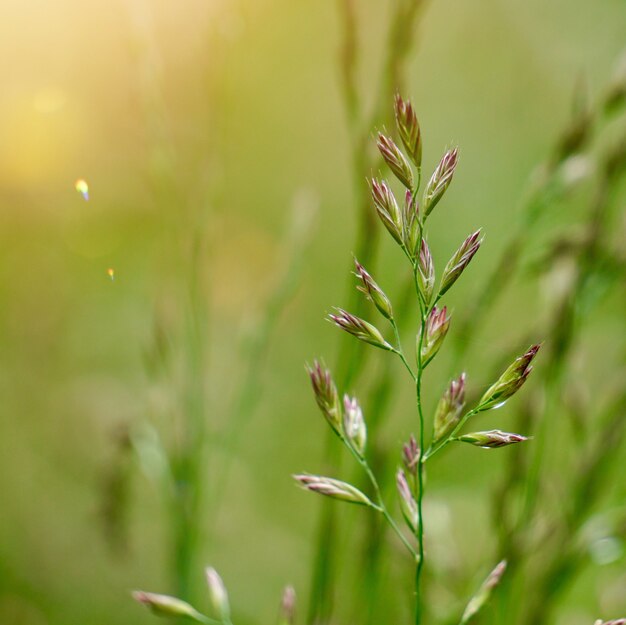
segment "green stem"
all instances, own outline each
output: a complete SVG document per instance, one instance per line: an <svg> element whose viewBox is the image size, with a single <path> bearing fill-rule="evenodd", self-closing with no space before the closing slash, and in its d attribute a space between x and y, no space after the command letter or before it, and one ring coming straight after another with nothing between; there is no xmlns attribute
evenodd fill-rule
<svg viewBox="0 0 626 625"><path fill-rule="evenodd" d="M358 210L358 231L355 246L356 254L362 264L370 268L376 258L379 240L375 214L371 209L370 199L363 185L363 178L377 168L380 157L373 159L366 148L372 127L385 127L385 121L392 121L385 112L395 92L402 90L406 70L405 66L411 48L414 28L426 3L422 0L396 1L388 33L387 52L378 86L375 91L379 94L370 116L365 113L363 101L357 90L357 75L359 51L357 47L357 17L354 0L341 0L339 5L343 29L341 60L344 105L348 118L352 164L352 174ZM333 543L337 524L333 516L334 506L326 505L318 530L316 552L307 623L325 624L329 622L332 612L332 579L339 550ZM350 386L361 372L366 360L361 344L344 342L339 356L338 379L343 387ZM327 463L337 466L340 460L331 453L327 453ZM352 300L358 304L354 309L357 315L359 311L358 300Z"/></svg>
<svg viewBox="0 0 626 625"><path fill-rule="evenodd" d="M378 508L387 522L413 557L413 558L417 559L418 555L413 547L398 526L388 510L383 500L378 483L366 462L363 462L362 465L365 470L371 482L376 494Z"/></svg>
<svg viewBox="0 0 626 625"><path fill-rule="evenodd" d="M232 623L218 620L208 617L205 614L198 613L191 618L198 622L204 623L207 625L232 625ZM189 619L184 619L187 620Z"/></svg>
<svg viewBox="0 0 626 625"><path fill-rule="evenodd" d="M413 260L413 266L414 282L420 310L420 321L419 338L416 350L417 374L414 378L419 422L419 439L418 444L420 449L424 449L425 435L424 417L422 405L422 378L424 367L422 360L422 350L427 318L431 310L423 300L418 280L419 260ZM416 606L415 611L415 625L420 625L422 618L421 579L424 562L424 534L423 511L424 477L424 466L421 459L417 466L417 499L418 521L415 533L418 545L419 558L416 565L415 578ZM417 246L418 254L421 248L424 230L424 224L420 221L419 237ZM416 195L419 188L415 188Z"/></svg>
<svg viewBox="0 0 626 625"><path fill-rule="evenodd" d="M393 353L397 354L410 375L415 382L417 381L417 377L407 360L404 354L400 339L399 332L397 325L394 319L391 319L390 322L393 328L397 347L391 350Z"/></svg>
<svg viewBox="0 0 626 625"><path fill-rule="evenodd" d="M422 616L421 609L421 576L423 568L424 558L424 548L423 539L424 535L423 518L423 499L424 487L423 464L420 460L417 467L418 489L417 497L418 517L416 536L418 542L419 558L416 569L415 578L416 606L415 621L416 625L420 625ZM422 378L423 370L421 353L423 343L426 320L426 316L424 308L420 302L421 318L420 336L417 351L417 376L415 380L416 396L419 420L419 444L421 450L424 446L424 418L422 404Z"/></svg>
<svg viewBox="0 0 626 625"><path fill-rule="evenodd" d="M387 522L413 557L417 559L418 555L413 547L398 526L386 507L379 484L368 463L364 456L357 452L354 448L341 432L335 431L338 436L365 472L373 488L376 506L375 509L382 513Z"/></svg>

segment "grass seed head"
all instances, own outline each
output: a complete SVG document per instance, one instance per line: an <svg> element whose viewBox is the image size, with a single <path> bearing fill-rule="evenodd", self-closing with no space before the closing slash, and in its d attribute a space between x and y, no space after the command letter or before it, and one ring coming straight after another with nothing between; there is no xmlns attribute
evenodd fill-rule
<svg viewBox="0 0 626 625"><path fill-rule="evenodd" d="M478 250L483 240L480 236L482 231L480 229L469 236L465 240L448 262L443 273L440 289L440 296L448 291L470 262Z"/></svg>
<svg viewBox="0 0 626 625"><path fill-rule="evenodd" d="M458 149L454 148L445 153L426 186L423 197L422 205L425 219L429 215L443 196L450 184L456 167L458 162Z"/></svg>
<svg viewBox="0 0 626 625"><path fill-rule="evenodd" d="M412 531L416 533L419 518L418 507L410 488L404 470L400 467L396 474L396 483L401 510L407 524Z"/></svg>
<svg viewBox="0 0 626 625"><path fill-rule="evenodd" d="M416 167L420 170L422 159L422 142L421 133L416 114L410 101L404 100L398 93L395 98L395 104L394 108L396 124L399 135L406 151Z"/></svg>
<svg viewBox="0 0 626 625"><path fill-rule="evenodd" d="M383 158L397 179L410 191L413 187L414 183L413 172L411 166L402 152L392 140L381 133L378 134L377 146Z"/></svg>
<svg viewBox="0 0 626 625"><path fill-rule="evenodd" d="M514 395L525 382L532 370L531 364L541 346L539 345L533 345L523 354L514 361L500 377L484 394L479 403L478 410L482 411L491 409L502 406L512 395Z"/></svg>
<svg viewBox="0 0 626 625"><path fill-rule="evenodd" d="M187 617L200 622L206 622L206 618L191 605L184 601L172 596L141 591L133 591L132 596L135 600L142 604L147 606L153 613L159 616L170 617Z"/></svg>
<svg viewBox="0 0 626 625"><path fill-rule="evenodd" d="M463 614L460 625L464 625L466 623L482 609L489 599L494 588L499 584L506 569L507 563L503 559L491 572L481 586L477 593L472 597Z"/></svg>
<svg viewBox="0 0 626 625"><path fill-rule="evenodd" d="M419 214L419 204L416 195L407 189L405 196L405 201L403 207L403 238L404 244L412 259L414 258L417 252L417 247L420 239L421 225Z"/></svg>
<svg viewBox="0 0 626 625"><path fill-rule="evenodd" d="M424 335L421 347L421 358L422 366L426 366L434 357L440 348L443 341L449 329L450 323L450 317L447 313L447 306L440 309L434 306L429 315L426 321L426 325L423 331ZM418 348L419 346L419 336L418 338Z"/></svg>
<svg viewBox="0 0 626 625"><path fill-rule="evenodd" d="M355 257L355 275L359 278L360 283L357 289L364 293L369 300L373 303L382 315L388 319L393 319L393 314L391 302L387 296L362 265L361 265Z"/></svg>
<svg viewBox="0 0 626 625"><path fill-rule="evenodd" d="M373 345L387 350L391 350L391 345L387 343L381 333L376 327L362 319L340 308L337 308L337 314L328 314L329 320L336 324L339 328L351 334L361 340Z"/></svg>
<svg viewBox="0 0 626 625"><path fill-rule="evenodd" d="M367 438L366 425L363 416L362 410L356 398L351 398L346 394L344 397L344 417L343 421L344 435L355 450L362 456L364 452Z"/></svg>
<svg viewBox="0 0 626 625"><path fill-rule="evenodd" d="M278 625L293 625L295 620L296 598L295 589L290 584L284 588L281 600Z"/></svg>
<svg viewBox="0 0 626 625"><path fill-rule="evenodd" d="M355 487L348 483L332 478L307 474L300 474L292 476L305 489L336 499L352 503L374 507L374 505L365 494Z"/></svg>
<svg viewBox="0 0 626 625"><path fill-rule="evenodd" d="M437 442L441 440L452 432L460 421L465 403L465 392L466 374L462 373L457 379L453 379L439 401L435 412L433 442Z"/></svg>
<svg viewBox="0 0 626 625"><path fill-rule="evenodd" d="M497 448L521 442L528 440L528 438L519 434L509 433L498 430L492 430L488 431L482 431L465 434L460 436L458 440L477 446L484 448Z"/></svg>
<svg viewBox="0 0 626 625"><path fill-rule="evenodd" d="M402 238L403 228L402 216L398 204L392 191L384 180L380 182L375 179L371 179L371 191L376 210L379 217L383 224L395 240L401 245L404 243Z"/></svg>
<svg viewBox="0 0 626 625"><path fill-rule="evenodd" d="M421 451L413 434L411 434L409 438L408 442L404 443L402 450L402 457L403 463L408 473L415 477L417 474L417 468L421 455Z"/></svg>
<svg viewBox="0 0 626 625"><path fill-rule="evenodd" d="M425 239L422 237L418 263L418 285L424 301L427 305L430 303L434 291L435 279L435 270L433 260L430 249Z"/></svg>
<svg viewBox="0 0 626 625"><path fill-rule="evenodd" d="M330 370L324 367L315 359L312 367L307 368L311 381L316 401L321 411L333 429L340 432L341 426L341 407L339 397L336 386L332 378Z"/></svg>
<svg viewBox="0 0 626 625"><path fill-rule="evenodd" d="M219 616L222 621L230 621L230 607L228 594L222 579L215 569L208 566L205 570L205 575L209 593L209 598L214 612Z"/></svg>

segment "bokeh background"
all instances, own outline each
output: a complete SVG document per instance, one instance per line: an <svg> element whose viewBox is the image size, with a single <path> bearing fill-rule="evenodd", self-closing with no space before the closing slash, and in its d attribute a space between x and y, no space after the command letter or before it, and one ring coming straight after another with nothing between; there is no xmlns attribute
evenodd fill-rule
<svg viewBox="0 0 626 625"><path fill-rule="evenodd" d="M206 494L202 500L195 595L202 597L202 564L216 565L227 583L238 623L273 620L282 585L292 582L306 606L319 501L293 487L290 473L322 470L326 431L312 400L303 364L320 354L332 365L339 345L338 332L322 319L332 306L345 304L357 220L346 117L341 98L338 52L341 36L337 8L332 1L232 0L3 1L0 7L0 394L0 622L9 625L93 625L152 622L153 617L129 599L130 588L172 592L169 521L148 448L141 462L124 445L128 432L143 442L158 433L167 449L176 442L181 417L180 389L187 384L185 324L190 302L198 304L203 347L201 403L209 440L201 479L210 482L226 463L230 472L218 505ZM430 1L420 22L407 69L407 94L416 105L425 140L425 170L431 170L447 145L461 145L461 161L452 186L433 219L431 246L441 264L470 230L482 225L487 235L482 251L449 300L457 311L504 247L531 172L547 155L570 115L574 88L582 82L592 99L605 87L626 41L626 6L622 0ZM432 530L442 547L432 557L454 558L471 588L492 563L488 500L505 456L464 449L443 456L430 474ZM485 385L503 346L520 346L540 328L554 285L522 271L467 354L469 377ZM558 623L590 623L596 616L622 616L625 578L622 542L615 540L611 557L592 558L558 610ZM612 296L594 310L575 367L593 404L595 384L618 385L623 344L623 297ZM366 105L374 100L392 2L358 1L360 64L357 81ZM268 302L294 262L294 290L281 302L248 399L238 401ZM399 386L380 434L380 445L393 450L415 426L409 385L398 366ZM348 546L341 554L337 588L340 621L352 622L360 556ZM402 557L389 554L384 574L399 594L389 596L389 615L406 618L398 596L409 592L410 574ZM395 289L404 270L401 256L384 236L378 282ZM553 233L573 227L581 209L575 202L555 205L542 230ZM247 414L235 445L224 447L224 437L238 405ZM623 464L602 506L620 505L625 495ZM361 511L344 511L346 544L362 522ZM436 402L448 373L445 361L433 374L431 403ZM155 363L155 331L170 359L165 375ZM290 230L295 208L298 219L309 218L295 244ZM377 372L374 367L351 391L365 394ZM77 178L88 180L91 196L87 203L73 187ZM529 245L528 260L541 252L545 237ZM550 445L565 446L569 439L556 436ZM508 406L493 424L504 426Z"/></svg>

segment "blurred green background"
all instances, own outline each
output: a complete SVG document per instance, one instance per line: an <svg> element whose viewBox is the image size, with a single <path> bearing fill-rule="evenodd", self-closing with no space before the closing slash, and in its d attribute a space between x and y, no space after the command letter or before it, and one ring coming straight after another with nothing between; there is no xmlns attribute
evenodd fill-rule
<svg viewBox="0 0 626 625"><path fill-rule="evenodd" d="M302 364L319 355L334 362L339 333L322 320L332 306L344 304L357 221L346 122L339 89L338 49L341 37L336 6L332 1L238 0L137 1L4 0L0 8L0 273L0 623L11 625L94 625L152 622L152 617L128 598L132 587L173 593L169 572L167 517L156 486L133 466L127 508L127 544L116 551L109 548L102 525L103 485L117 458L116 437L122 428L152 419L165 442L176 439L174 395L162 377L151 375L145 364L156 322L164 326L171 349L178 354L190 276L196 271L207 308L206 418L214 445L209 445L207 474L226 460L218 445L245 372L245 342L285 270L284 237L294 203L320 204L294 297L281 312L260 374L262 394L230 461L232 470L216 521L198 550L198 588L202 587L202 563L215 565L228 585L239 623L273 620L282 585L291 581L306 605L318 500L295 489L289 474L304 470L321 471L326 429L315 408ZM484 247L449 300L460 311L476 280L495 262L513 223L530 172L547 154L570 114L573 89L583 79L592 95L602 90L626 41L626 6L622 0L431 1L419 26L407 74L407 93L417 109L425 141L425 170L430 171L448 144L461 146L461 161L453 184L434 217L430 242L437 262L443 263L467 233L481 225L487 234ZM454 556L463 571L486 571L491 563L487 500L507 450L485 454L465 448L446 455L430 474L430 515L443 559ZM473 347L467 366L477 385L488 383L493 363L515 336L522 343L540 327L549 289L527 276L512 286ZM624 559L589 568L566 598L559 622L584 625L600 615L624 613ZM620 381L605 365L623 354L623 300L614 299L593 314L584 337L593 359L577 364L585 381ZM359 1L360 88L367 101L375 99L390 3ZM409 383L403 378L381 435L392 450L415 428ZM342 622L351 622L351 590L358 581L359 559L347 549L342 556L337 592ZM405 266L385 235L378 281L394 288ZM568 228L576 218L576 206L564 205L551 212L545 229ZM409 592L409 568L398 558L384 572ZM437 401L448 370L435 368L431 404ZM73 188L77 177L88 180L91 198L86 203ZM609 500L620 503L625 495L623 468ZM343 511L349 536L363 511ZM373 371L352 391L364 393ZM207 497L202 506L208 518L214 512ZM493 425L503 425L509 406Z"/></svg>

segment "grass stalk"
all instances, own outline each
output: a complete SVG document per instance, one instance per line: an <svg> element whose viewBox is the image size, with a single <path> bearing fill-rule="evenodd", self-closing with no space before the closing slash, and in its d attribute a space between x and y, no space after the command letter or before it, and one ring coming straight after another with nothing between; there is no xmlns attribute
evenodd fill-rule
<svg viewBox="0 0 626 625"><path fill-rule="evenodd" d="M310 245L315 231L314 222L317 210L309 198L295 198L290 223L283 238L282 246L283 252L280 260L281 274L262 312L262 319L257 325L247 343L247 347L244 351L246 366L243 382L239 387L227 422L225 432L221 435L220 448L222 458L218 467L213 497L212 524L217 522L218 513L228 487L233 457L246 426L254 415L263 397L263 381L264 363L277 325L283 312L293 298L299 284L305 264L306 253Z"/></svg>
<svg viewBox="0 0 626 625"><path fill-rule="evenodd" d="M372 198L379 218L410 263L420 315L416 341L416 367L415 371L406 357L391 301L359 260L355 259L358 288L392 327L394 340L390 344L378 328L356 315L340 308L328 317L338 328L362 341L397 356L410 377L415 393L419 432L417 442L412 435L402 450L403 466L396 473L396 484L401 511L417 545L414 549L397 525L385 504L379 484L366 459L367 429L362 411L356 399L345 394L342 407L337 388L329 371L316 361L309 371L316 401L330 428L359 463L367 476L374 494L373 501L351 484L330 477L302 474L293 477L306 489L326 496L367 506L379 511L413 557L415 598L414 623L422 625L427 604L421 587L425 561L423 500L425 489L425 460L451 441L457 440L488 448L499 447L524 441L526 437L497 430L454 436L471 415L499 406L515 394L526 381L539 346L533 345L517 358L487 390L475 406L461 417L465 395L465 374L452 381L437 405L431 442L426 453L425 417L423 406L423 373L430 361L436 356L449 329L450 321L446 307L437 308L438 301L451 288L475 255L482 242L480 229L469 235L446 264L435 291L435 266L424 233L426 220L449 186L458 162L458 150L454 148L446 151L424 189L421 205L418 200L422 155L421 131L412 105L398 95L395 100L396 125L408 158L390 137L379 134L378 147L389 168L404 187L404 204L400 207L387 181L371 180ZM505 570L506 562L500 562L468 605L462 619L463 624L483 606Z"/></svg>
<svg viewBox="0 0 626 625"><path fill-rule="evenodd" d="M387 106L394 93L404 86L404 66L410 50L415 26L420 8L425 4L423 0L396 0L388 37L387 53L378 93L379 99L369 119L363 124L365 113L358 93L357 74L359 59L357 36L357 14L354 0L337 0L342 29L342 43L340 55L341 84L350 138L353 188L357 210L357 233L354 247L355 253L368 266L375 264L379 240L375 217L371 209L370 198L362 182L381 160L372 161L368 155L367 144L371 127L385 123ZM328 502L322 502L322 507L326 507L318 525L314 563L311 579L310 600L307 618L308 625L323 625L330 620L333 610L331 577L338 546L333 541L338 533L328 529L337 522L333 509ZM344 389L350 387L358 377L366 364L366 353L358 342L342 340L337 363L338 376ZM328 443L325 452L325 464L337 468L339 461L334 446ZM350 308L358 313L363 310L363 303L349 290Z"/></svg>
<svg viewBox="0 0 626 625"><path fill-rule="evenodd" d="M587 301L606 260L606 250L610 248L609 227L616 197L617 182L626 162L623 142L609 152L601 164L596 190L589 207L584 243L574 252L577 270L576 276L553 315L550 334L553 338L543 384L545 399L541 414L535 416L537 442L532 458L526 463L516 465L513 459L499 491L509 502L517 484L525 484L521 515L501 533L501 549L511 563L511 573L503 598L503 613L514 613L531 615L519 618L519 622L533 624L546 622L556 598L582 565L578 551L571 545L576 527L586 518L585 507L574 507L575 513L563 515L552 526L551 533L556 536L553 548L542 546L542 559L533 563L541 572L523 573L530 566L521 562L523 554L533 550L537 537L533 521L544 505L541 486L545 479L546 472L555 468L547 466L548 448L545 442L555 438L551 431L554 427L551 417L561 404L571 353L584 327L580 312L588 307ZM525 603L521 596L520 587L529 584L535 579L536 592L532 594L537 598L525 612L522 607ZM576 501L577 496L588 482L582 475L567 485L568 499ZM583 453L587 438L578 438L579 454ZM512 508L512 504L500 503L499 507ZM595 454L604 454L603 450L596 450Z"/></svg>
<svg viewBox="0 0 626 625"><path fill-rule="evenodd" d="M514 280L522 265L525 250L536 236L544 213L569 190L559 180L563 167L569 158L583 152L592 141L602 130L614 114L613 108L606 106L610 93L603 94L591 108L580 104L580 95L577 91L574 95L574 112L568 123L557 137L548 157L531 174L527 183L527 190L523 195L515 229L502 251L492 271L468 302L455 343L455 355L453 370L464 360L478 333L491 312L506 293L506 289Z"/></svg>

